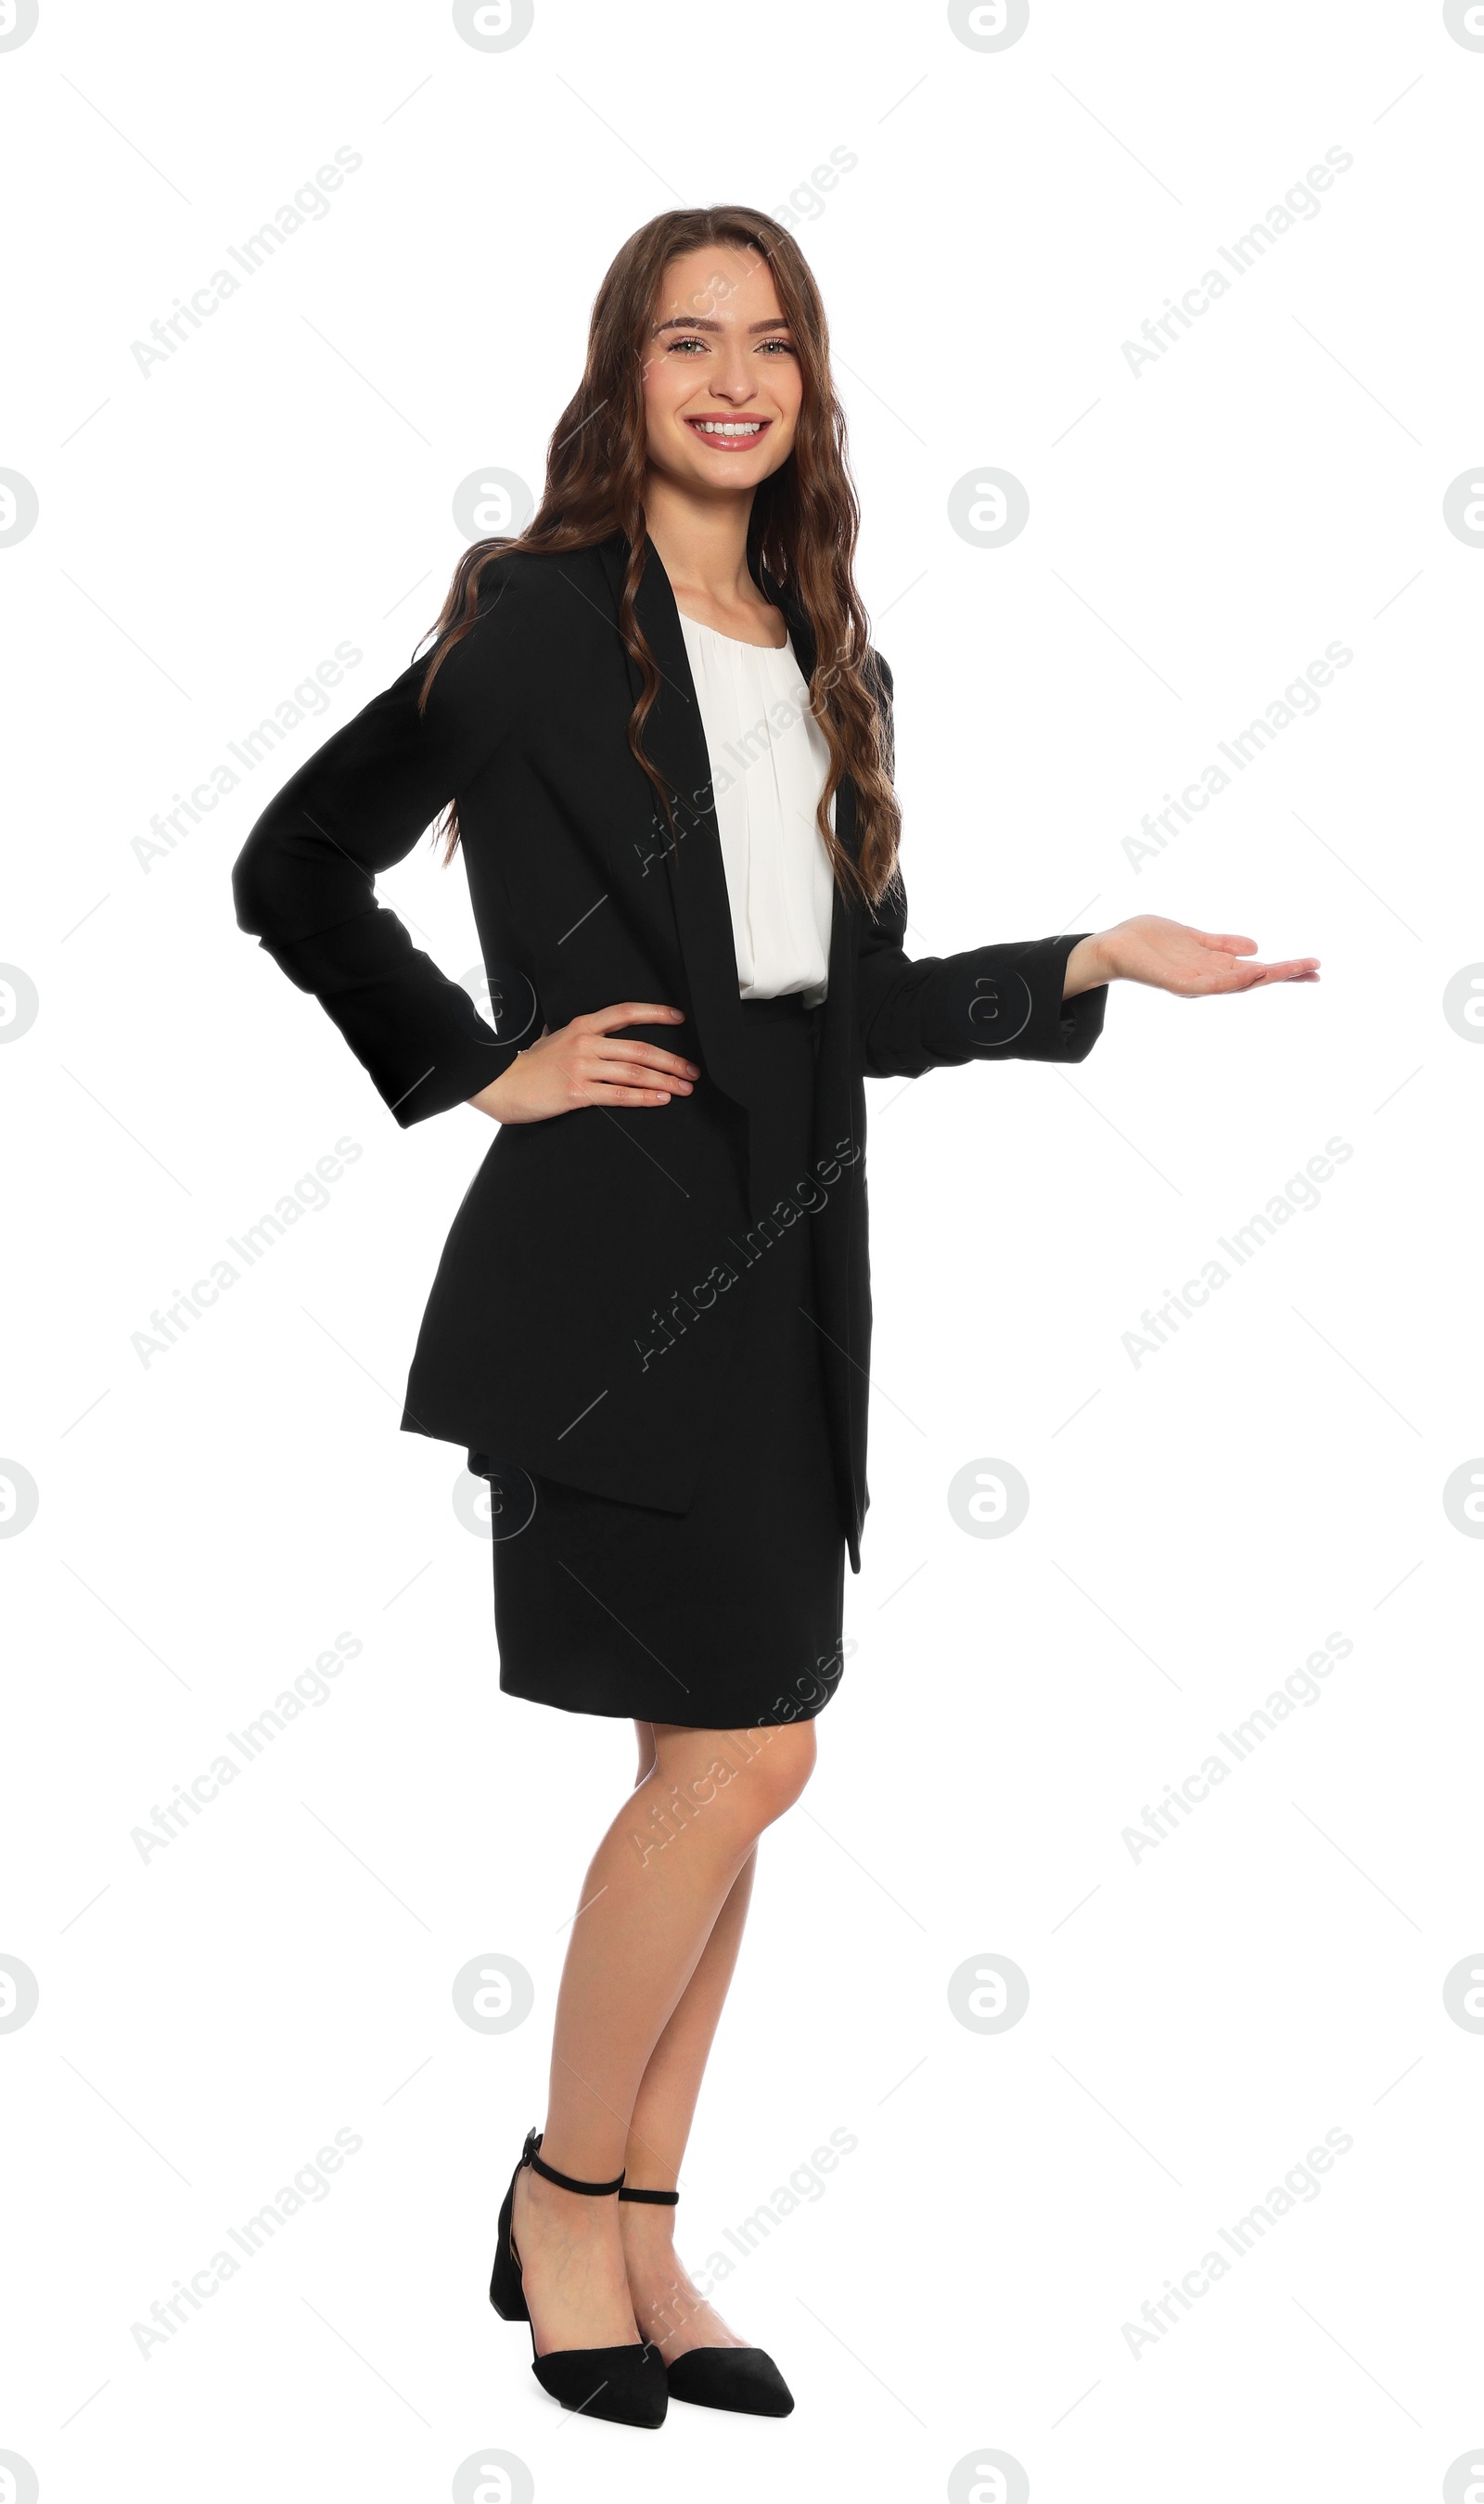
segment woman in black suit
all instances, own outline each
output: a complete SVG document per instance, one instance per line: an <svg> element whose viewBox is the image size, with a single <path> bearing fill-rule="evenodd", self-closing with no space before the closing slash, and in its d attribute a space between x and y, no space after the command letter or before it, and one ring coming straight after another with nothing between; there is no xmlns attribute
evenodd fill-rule
<svg viewBox="0 0 1484 2504"><path fill-rule="evenodd" d="M793 2406L777 2367L724 2325L674 2256L671 2209L707 2055L736 1960L761 1831L798 1797L814 1760L813 1722L840 1683L844 1557L860 1570L870 1333L863 1081L984 1059L1083 1060L1100 1034L1108 982L1127 978L1188 995L1314 977L1315 959L1259 965L1254 943L1143 917L1111 929L910 960L891 774L891 673L871 646L851 571L857 520L819 296L796 243L768 216L717 208L659 217L624 245L596 298L584 379L552 437L543 504L519 539L480 541L461 560L430 650L307 762L257 823L233 870L238 922L333 1019L402 1126L467 1102L500 1126L454 1221L416 1345L402 1426L462 1444L490 1483L501 1687L537 1702L637 1722L639 1775L585 1876L559 1997L545 2134L530 2133L501 2213L492 2300L531 2323L537 2379L569 2408L657 2425L670 2396L774 2415ZM373 882L439 817L465 857L495 1014L492 1026L374 898ZM739 731L727 695L774 669L784 690Z"/></svg>

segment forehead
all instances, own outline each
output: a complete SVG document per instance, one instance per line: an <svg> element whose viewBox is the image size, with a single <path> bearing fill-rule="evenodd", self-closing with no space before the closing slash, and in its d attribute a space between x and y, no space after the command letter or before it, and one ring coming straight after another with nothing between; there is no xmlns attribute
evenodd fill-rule
<svg viewBox="0 0 1484 2504"><path fill-rule="evenodd" d="M671 261L661 276L653 318L657 322L696 316L714 323L746 325L770 318L778 319L782 312L771 268L762 255L744 246L721 244L704 246Z"/></svg>

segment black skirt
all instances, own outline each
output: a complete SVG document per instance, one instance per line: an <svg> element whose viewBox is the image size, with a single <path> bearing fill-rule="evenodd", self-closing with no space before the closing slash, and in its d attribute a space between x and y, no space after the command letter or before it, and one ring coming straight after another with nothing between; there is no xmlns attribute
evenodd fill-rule
<svg viewBox="0 0 1484 2504"><path fill-rule="evenodd" d="M468 1453L469 1470L491 1479L495 1617L502 1691L569 1711L711 1728L758 1727L813 1717L835 1692L842 1673L845 1534L827 1430L814 1306L811 1222L793 1195L810 1171L818 1016L794 996L742 1003L750 1052L758 1058L766 1114L752 1123L750 1207L756 1221L782 1204L794 1221L754 1230L737 1251L737 1280L725 1291L743 1299L728 1373L693 1503L684 1514L608 1500L523 1471L516 1456Z"/></svg>

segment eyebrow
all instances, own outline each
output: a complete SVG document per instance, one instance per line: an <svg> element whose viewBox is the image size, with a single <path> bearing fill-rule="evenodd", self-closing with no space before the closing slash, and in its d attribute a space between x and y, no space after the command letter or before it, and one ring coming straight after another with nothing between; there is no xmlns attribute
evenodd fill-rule
<svg viewBox="0 0 1484 2504"><path fill-rule="evenodd" d="M709 317L691 316L687 317L673 317L654 326L654 334L676 329L695 330L719 332L723 326ZM786 316L777 316L748 325L749 335L792 327Z"/></svg>

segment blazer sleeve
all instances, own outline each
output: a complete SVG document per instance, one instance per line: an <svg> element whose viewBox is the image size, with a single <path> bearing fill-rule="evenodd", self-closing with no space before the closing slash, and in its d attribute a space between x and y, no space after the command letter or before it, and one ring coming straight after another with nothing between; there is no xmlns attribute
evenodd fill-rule
<svg viewBox="0 0 1484 2504"><path fill-rule="evenodd" d="M1082 1061L1102 1032L1107 986L1062 1000L1066 960L1082 933L1062 934L1035 941L987 945L943 957L911 958L904 953L908 903L899 872L883 900L860 921L855 972L857 1025L867 1076L915 1077L936 1066L963 1064L971 1061L1019 1058L1060 1062ZM892 675L880 654L873 653L884 724L888 770L892 757Z"/></svg>
<svg viewBox="0 0 1484 2504"><path fill-rule="evenodd" d="M417 708L429 655L416 662L306 761L257 820L232 869L236 920L299 989L318 997L402 1128L466 1100L505 1071L521 1047L498 1039L466 991L417 948L396 913L375 901L374 876L405 857L447 802L468 788L487 765L520 711L516 687L518 602L508 577L439 669L425 715Z"/></svg>

